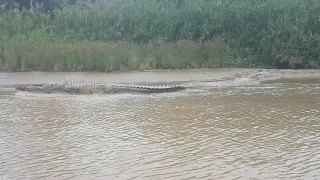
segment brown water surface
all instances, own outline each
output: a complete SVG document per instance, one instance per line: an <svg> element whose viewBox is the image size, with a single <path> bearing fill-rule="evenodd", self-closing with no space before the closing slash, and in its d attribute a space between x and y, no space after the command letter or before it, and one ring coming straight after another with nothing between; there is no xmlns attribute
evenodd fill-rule
<svg viewBox="0 0 320 180"><path fill-rule="evenodd" d="M165 74L163 76L149 73L145 76L141 73L134 78L129 72L128 77L137 81L154 77L153 81L187 81L186 85L194 90L166 94L138 95L123 94L115 95L40 95L24 93L16 93L10 89L0 91L0 180L39 179L61 180L66 179L77 180L100 179L132 180L167 179L173 180L188 179L315 179L320 179L320 82L315 79L311 81L274 81L266 83L253 83L253 80L263 75L243 74L229 75L236 71L223 71L221 72L211 72L208 80L205 72L177 76ZM3 72L0 76L0 84L4 85L34 82L56 80L65 78L66 74L50 74L50 78L33 73L10 74ZM96 79L105 77L118 81L126 79L125 76L105 75L75 75L69 74L68 77L91 77Z"/></svg>

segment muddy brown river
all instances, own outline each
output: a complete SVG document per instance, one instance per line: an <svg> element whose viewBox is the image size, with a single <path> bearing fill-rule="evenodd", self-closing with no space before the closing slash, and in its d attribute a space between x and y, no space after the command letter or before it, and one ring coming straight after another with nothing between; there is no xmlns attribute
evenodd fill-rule
<svg viewBox="0 0 320 180"><path fill-rule="evenodd" d="M320 70L259 70L237 69L218 69L212 70L168 71L113 73L108 74L98 73L43 73L39 72L19 73L0 73L0 180L61 180L65 179L76 180L172 180L253 179L320 179ZM52 83L79 79L102 80L117 82L146 82L151 83L164 82L179 83L187 87L185 91L159 94L70 95L17 92L13 89L16 85L31 83Z"/></svg>

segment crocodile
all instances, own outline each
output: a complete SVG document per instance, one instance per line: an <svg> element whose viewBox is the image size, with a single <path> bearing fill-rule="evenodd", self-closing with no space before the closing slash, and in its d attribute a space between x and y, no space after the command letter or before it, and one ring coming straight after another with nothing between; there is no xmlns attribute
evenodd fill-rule
<svg viewBox="0 0 320 180"><path fill-rule="evenodd" d="M22 91L33 92L41 92L47 94L57 93L80 94L92 94L101 93L105 94L126 93L158 93L173 92L180 91L185 89L185 87L176 85L148 85L130 84L112 83L104 81L67 81L60 84L37 84L21 85L16 87L16 90Z"/></svg>

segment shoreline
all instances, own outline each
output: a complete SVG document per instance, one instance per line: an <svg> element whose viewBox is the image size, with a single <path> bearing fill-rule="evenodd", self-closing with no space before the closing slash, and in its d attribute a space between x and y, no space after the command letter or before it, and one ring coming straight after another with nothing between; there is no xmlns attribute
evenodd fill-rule
<svg viewBox="0 0 320 180"><path fill-rule="evenodd" d="M320 69L312 68L303 68L299 69L289 68L270 68L246 67L219 67L207 68L205 67L201 67L197 68L176 68L178 69L170 68L155 68L136 70L137 69L129 70L122 70L102 71L77 71L79 70L73 71L51 71L39 70L21 71L1 70L0 68L0 73L6 72L7 73L21 73L36 72L40 72L59 73L107 73L113 73L132 72L152 72L157 71L161 72L170 71L188 71L211 70L221 69L228 70L235 70L239 69L246 70L277 70L294 71L298 71L311 70L320 71Z"/></svg>
<svg viewBox="0 0 320 180"><path fill-rule="evenodd" d="M44 71L40 70L22 71L12 71L0 70L0 73L17 74L23 73L30 74L38 73L51 74L86 74L84 73L93 74L117 74L138 73L169 73L190 72L211 72L232 71L245 71L250 72L255 71L259 72L266 71L291 72L289 73L300 72L309 72L311 73L320 72L320 69L291 69L269 68L257 68L225 67L220 67L216 68L186 68L178 69L162 68L148 69L134 70L136 69L130 70L124 70L102 71Z"/></svg>
<svg viewBox="0 0 320 180"><path fill-rule="evenodd" d="M23 72L0 72L0 86L12 86L22 84L53 83L61 83L65 81L86 80L106 81L118 83L153 84L175 84L175 83L188 85L199 84L214 83L218 82L219 86L229 84L240 85L278 83L311 81L313 82L320 83L320 70L314 69L287 69L283 70L279 69L261 69L239 68L195 68L193 69L172 70L168 69L157 69L141 71L135 71L99 72L45 72L41 71Z"/></svg>
<svg viewBox="0 0 320 180"><path fill-rule="evenodd" d="M128 73L147 72L170 72L189 71L197 71L216 70L235 70L239 69L246 70L263 70L263 68L236 68L228 67L230 68L224 67L222 68L186 68L178 69L162 68L156 69L158 68L153 69L149 69L133 70L117 70L102 72L104 71L44 71L40 70L22 71L14 71L0 70L0 73L103 73L107 74L112 73ZM270 69L266 69L264 70L268 70Z"/></svg>

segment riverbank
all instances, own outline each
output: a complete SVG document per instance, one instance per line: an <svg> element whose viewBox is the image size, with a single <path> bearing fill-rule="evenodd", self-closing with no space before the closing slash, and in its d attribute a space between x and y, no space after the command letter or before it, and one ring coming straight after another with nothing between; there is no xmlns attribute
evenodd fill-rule
<svg viewBox="0 0 320 180"><path fill-rule="evenodd" d="M14 71L31 71L35 70L48 71L98 71L107 72L119 70L206 68L220 67L255 68L275 68L320 69L320 27L319 14L320 3L316 0L283 0L280 4L278 0L260 1L235 1L231 0L221 1L194 0L176 1L141 0L134 1L120 0L114 5L77 3L73 5L67 5L50 13L45 13L40 7L34 7L32 11L12 9L0 9L0 69Z"/></svg>
<svg viewBox="0 0 320 180"><path fill-rule="evenodd" d="M230 59L230 48L221 41L214 41L203 43L204 44L191 41L179 41L175 43L155 43L138 45L133 43L126 42L104 43L73 43L65 44L59 43L55 44L45 43L12 43L1 46L0 57L0 61L2 65L2 70L19 71L60 71L98 71L102 72L121 71L135 70L158 69L178 69L201 68L212 68L235 67L240 67L242 64L238 64Z"/></svg>
<svg viewBox="0 0 320 180"><path fill-rule="evenodd" d="M94 80L97 81L104 81L118 83L150 84L179 84L189 88L194 88L207 89L234 86L247 86L271 83L309 82L313 82L320 83L320 70L293 70L263 69L226 68L204 68L200 69L176 70L149 70L145 71L115 72L110 73L96 72L11 72L13 73L0 72L0 87L5 88L13 88L18 85L29 84L39 84L62 83L65 81L79 81L83 80L90 81Z"/></svg>

